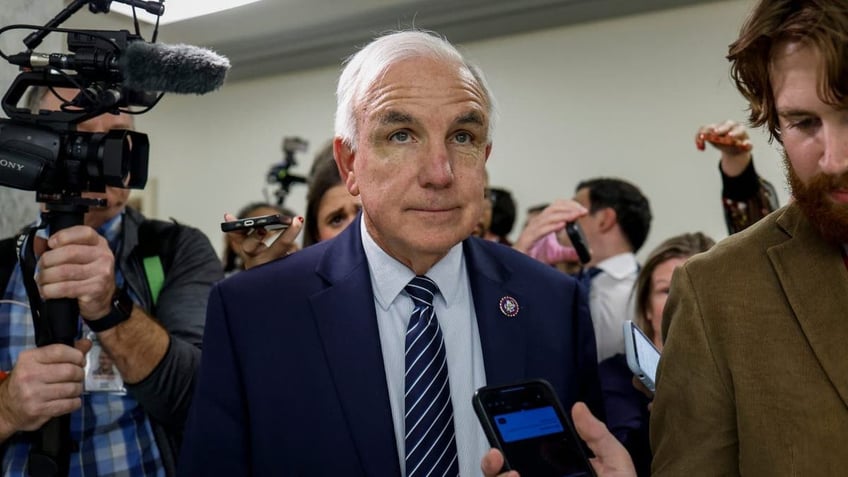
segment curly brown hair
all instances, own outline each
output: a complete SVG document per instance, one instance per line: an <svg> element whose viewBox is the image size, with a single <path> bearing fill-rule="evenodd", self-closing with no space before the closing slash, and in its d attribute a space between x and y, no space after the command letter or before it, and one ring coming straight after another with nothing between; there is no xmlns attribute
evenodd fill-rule
<svg viewBox="0 0 848 477"><path fill-rule="evenodd" d="M774 95L771 85L769 72L774 55L780 45L789 42L802 42L816 49L821 55L823 61L818 94L822 101L832 105L845 105L848 96L848 5L844 0L762 0L753 10L742 27L738 39L730 45L727 58L731 63L731 76L740 92L750 102L749 117L751 125L757 127L766 125L772 139L781 140Z"/></svg>

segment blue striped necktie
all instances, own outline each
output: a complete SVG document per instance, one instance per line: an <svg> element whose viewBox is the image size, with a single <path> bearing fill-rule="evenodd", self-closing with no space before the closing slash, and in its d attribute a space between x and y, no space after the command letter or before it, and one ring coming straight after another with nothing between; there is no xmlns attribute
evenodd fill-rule
<svg viewBox="0 0 848 477"><path fill-rule="evenodd" d="M433 307L433 300L438 290L436 283L425 276L417 276L404 288L413 300L414 308L405 337L405 432L406 476L411 477L428 475L441 476L457 476L459 472L447 363L444 342Z"/></svg>

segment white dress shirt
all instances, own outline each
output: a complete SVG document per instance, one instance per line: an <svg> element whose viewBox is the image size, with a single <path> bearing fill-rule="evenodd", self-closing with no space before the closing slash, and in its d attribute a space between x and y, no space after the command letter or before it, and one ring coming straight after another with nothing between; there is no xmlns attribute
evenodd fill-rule
<svg viewBox="0 0 848 477"><path fill-rule="evenodd" d="M625 253L608 258L598 263L597 267L602 271L592 279L589 291L589 302L591 316L595 333L599 362L616 354L624 352L623 322L627 320L633 320L635 316L635 298L633 290L639 270L639 266L634 253Z"/></svg>
<svg viewBox="0 0 848 477"><path fill-rule="evenodd" d="M438 285L439 291L434 300L435 312L445 341L460 474L464 476L480 475L480 460L489 447L472 407L471 400L476 389L486 384L481 344L462 245L458 244L425 274ZM404 414L405 335L414 306L411 298L403 289L415 275L410 269L390 256L378 246L367 231L365 221L361 218L361 237L368 263L375 302L379 333L400 464L405 476L405 423Z"/></svg>

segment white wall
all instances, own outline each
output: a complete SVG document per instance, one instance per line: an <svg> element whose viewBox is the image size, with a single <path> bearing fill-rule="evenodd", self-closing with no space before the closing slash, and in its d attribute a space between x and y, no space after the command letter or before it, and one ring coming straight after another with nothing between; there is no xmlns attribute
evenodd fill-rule
<svg viewBox="0 0 848 477"><path fill-rule="evenodd" d="M35 192L25 191L0 186L0 238L8 237L36 218L39 210L35 198ZM32 24L41 25L45 23L61 10L63 6L61 0L45 0L33 2L32 0L3 0L3 7L0 11L0 26L5 26L13 24ZM32 31L28 30L8 31L0 36L0 49L7 54L13 54L26 50L21 40ZM18 73L18 68L0 61L0 85L2 85L2 95ZM49 35L42 45L43 51L57 51L61 39L55 35ZM5 113L0 110L0 117L6 117Z"/></svg>
<svg viewBox="0 0 848 477"><path fill-rule="evenodd" d="M698 152L693 145L698 125L730 118L745 120L745 103L730 81L725 55L753 1L748 0L733 0L462 45L463 49L483 68L499 101L500 117L489 164L490 184L512 189L521 209L559 197L570 197L578 180L596 176L619 176L638 184L651 200L655 218L643 255L663 239L680 232L702 230L717 239L726 236L720 200L720 185L716 152ZM283 136L298 135L310 140L310 150L292 172L306 173L312 156L332 133L335 83L339 68L335 67L225 85L221 91L201 97L168 96L151 112L137 119L139 128L152 136L151 175L158 180L158 217L173 217L201 228L218 248L222 240L218 225L224 211L234 211L250 200L261 199L265 174L271 164L281 159L280 143ZM757 170L777 187L782 204L786 195L779 155L761 131L752 131ZM295 186L286 204L303 214L305 186Z"/></svg>

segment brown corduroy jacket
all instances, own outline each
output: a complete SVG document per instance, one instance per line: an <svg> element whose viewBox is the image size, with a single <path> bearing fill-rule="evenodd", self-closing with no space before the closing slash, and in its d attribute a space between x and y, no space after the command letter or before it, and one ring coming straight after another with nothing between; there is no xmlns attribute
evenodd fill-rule
<svg viewBox="0 0 848 477"><path fill-rule="evenodd" d="M686 263L675 274L665 314L666 343L660 366L651 424L654 476L786 476L845 475L848 470L848 272L839 245L827 244L795 204L790 204Z"/></svg>

